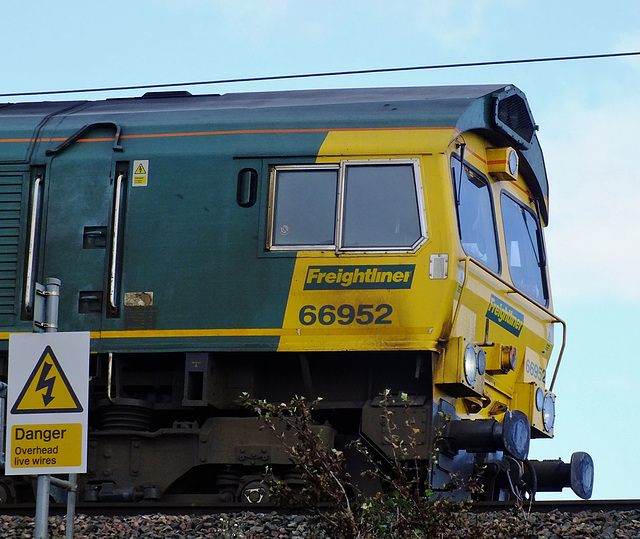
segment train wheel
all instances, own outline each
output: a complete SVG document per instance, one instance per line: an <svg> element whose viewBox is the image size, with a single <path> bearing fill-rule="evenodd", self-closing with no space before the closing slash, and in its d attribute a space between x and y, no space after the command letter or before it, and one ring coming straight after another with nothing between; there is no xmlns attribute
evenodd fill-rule
<svg viewBox="0 0 640 539"><path fill-rule="evenodd" d="M258 504L266 504L270 501L268 485L264 482L262 478L258 476L245 476L241 481L245 483L240 489L239 498L240 502L253 505Z"/></svg>

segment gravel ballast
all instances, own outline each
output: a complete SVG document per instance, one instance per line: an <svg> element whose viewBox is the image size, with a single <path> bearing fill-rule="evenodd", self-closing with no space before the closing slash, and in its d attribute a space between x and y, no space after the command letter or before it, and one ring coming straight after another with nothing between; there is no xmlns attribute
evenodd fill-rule
<svg viewBox="0 0 640 539"><path fill-rule="evenodd" d="M283 515L276 513L244 513L189 516L162 515L158 514L138 516L104 517L77 515L75 523L75 539L135 538L146 539L208 539L212 538L237 539L243 538L260 539L274 538L283 539L298 539L307 538L332 539L313 518L300 515ZM468 526L464 529L442 530L441 538L457 537L540 538L548 539L597 537L608 538L640 538L640 511L566 513L555 510L549 513L516 513L505 511L485 513L468 513L465 518ZM30 539L34 537L34 518L3 515L0 519L0 538ZM49 517L49 539L57 539L65 537L65 516Z"/></svg>

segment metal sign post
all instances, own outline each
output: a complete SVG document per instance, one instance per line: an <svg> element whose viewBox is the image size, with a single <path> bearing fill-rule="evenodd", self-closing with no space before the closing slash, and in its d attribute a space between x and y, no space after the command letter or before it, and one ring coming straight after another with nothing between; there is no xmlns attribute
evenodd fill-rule
<svg viewBox="0 0 640 539"><path fill-rule="evenodd" d="M36 511L35 520L35 539L46 539L48 534L48 525L50 486L51 475L46 474L44 475L38 475L37 486ZM36 291L36 296L42 297L45 317L43 326L45 333L57 332L58 322L59 300L59 292L61 281L51 278L46 280L46 290L42 293L38 288ZM34 330L37 324L34 312ZM73 521L71 525L73 537ZM67 519L67 529L70 523Z"/></svg>
<svg viewBox="0 0 640 539"><path fill-rule="evenodd" d="M68 490L66 538L73 539L77 482L77 474L86 472L88 404L88 371L90 340L90 332L68 333L57 333L60 280L47 278L46 287L36 284L36 299L34 303L34 334L11 334L9 341L9 366L7 408L7 451L5 457L7 475L37 474L37 486L35 539L47 539L50 489L51 484ZM69 474L69 480L65 481L50 474Z"/></svg>

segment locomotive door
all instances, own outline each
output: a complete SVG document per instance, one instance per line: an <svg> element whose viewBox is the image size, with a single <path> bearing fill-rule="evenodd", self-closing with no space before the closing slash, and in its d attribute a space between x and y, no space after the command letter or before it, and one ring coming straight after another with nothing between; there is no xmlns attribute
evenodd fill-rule
<svg viewBox="0 0 640 539"><path fill-rule="evenodd" d="M84 128L48 153L51 157L43 187L43 202L39 282L53 276L61 280L59 316L60 331L101 331L103 318L118 316L117 283L114 272L110 270L118 261L119 247L113 236L118 234L122 218L121 206L124 196L128 163L115 161L122 154L113 152L118 149L118 126L114 143L113 124L95 124ZM91 138L78 139L91 129Z"/></svg>

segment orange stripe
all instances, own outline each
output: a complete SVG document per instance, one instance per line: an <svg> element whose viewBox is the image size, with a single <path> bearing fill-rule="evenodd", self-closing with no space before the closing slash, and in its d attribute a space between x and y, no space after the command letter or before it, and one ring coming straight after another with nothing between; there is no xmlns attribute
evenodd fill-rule
<svg viewBox="0 0 640 539"><path fill-rule="evenodd" d="M194 136L228 135L233 134L276 134L303 133L334 132L338 131L342 132L381 131L415 130L419 131L430 130L450 130L452 127L385 127L381 128L319 128L297 129L256 129L200 132L182 133L151 134L131 135L122 135L120 139L135 138L183 137Z"/></svg>
<svg viewBox="0 0 640 539"><path fill-rule="evenodd" d="M533 198L532 195L529 190L526 189L514 182L512 182L512 185L523 192L523 193L527 194L529 198Z"/></svg>
<svg viewBox="0 0 640 539"><path fill-rule="evenodd" d="M34 141L34 139L29 138L27 139L0 139L0 143L23 142L27 142L29 143ZM45 138L37 139L38 142L54 142L59 141L59 142L67 140L66 138ZM112 139L103 139L105 140L109 140L113 141L115 139L111 138ZM89 138L84 140L90 140Z"/></svg>
<svg viewBox="0 0 640 539"><path fill-rule="evenodd" d="M465 146L465 154L467 154L469 153L486 165L488 163L487 162L484 158L477 154L467 146Z"/></svg>
<svg viewBox="0 0 640 539"><path fill-rule="evenodd" d="M474 152L469 148L465 146L465 154L469 153L471 154L483 163L487 165L494 164L505 164L507 163L506 159L505 161L500 160L498 161L488 161L483 158ZM515 182L512 182L512 185L526 194L532 199L532 195L530 191L522 187ZM547 199L546 195L544 199Z"/></svg>
<svg viewBox="0 0 640 539"><path fill-rule="evenodd" d="M435 127L392 127L370 128L319 128L297 129L255 129L192 132L170 133L154 133L134 135L121 135L119 139L161 138L174 137L208 136L242 134L277 134L300 133L319 133L335 131L351 132L370 131L404 131L449 130L453 129L452 127L440 126ZM75 142L113 142L115 137L107 138L85 138L79 139ZM59 137L54 138L45 138L37 139L38 143L47 142L61 142L67 140L67 138ZM0 143L13 142L33 142L35 139L0 139Z"/></svg>

